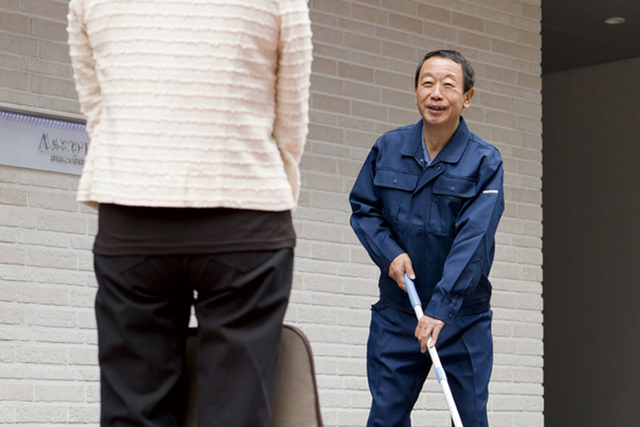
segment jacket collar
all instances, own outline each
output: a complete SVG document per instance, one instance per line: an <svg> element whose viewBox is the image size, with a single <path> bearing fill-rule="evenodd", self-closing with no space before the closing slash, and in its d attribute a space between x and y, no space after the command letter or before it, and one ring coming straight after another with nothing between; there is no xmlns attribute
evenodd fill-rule
<svg viewBox="0 0 640 427"><path fill-rule="evenodd" d="M459 161L466 147L471 135L464 119L461 116L458 127L448 142L433 160L431 164L434 164L438 162L455 163ZM421 132L423 132L423 121L421 120L414 125L409 138L405 142L400 152L404 156L414 157L419 159L423 158L421 143Z"/></svg>

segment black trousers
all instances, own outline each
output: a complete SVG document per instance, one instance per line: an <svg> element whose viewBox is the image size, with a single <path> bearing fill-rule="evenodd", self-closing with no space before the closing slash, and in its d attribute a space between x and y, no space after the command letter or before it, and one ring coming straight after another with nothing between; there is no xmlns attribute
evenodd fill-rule
<svg viewBox="0 0 640 427"><path fill-rule="evenodd" d="M94 256L95 270L99 286L96 302L101 378L101 426L175 426L183 405L183 373L190 307L194 305L198 323L198 426L227 427L269 427L277 367L278 351L283 319L291 289L293 262L293 248L275 251L243 252L224 254L169 256Z"/></svg>

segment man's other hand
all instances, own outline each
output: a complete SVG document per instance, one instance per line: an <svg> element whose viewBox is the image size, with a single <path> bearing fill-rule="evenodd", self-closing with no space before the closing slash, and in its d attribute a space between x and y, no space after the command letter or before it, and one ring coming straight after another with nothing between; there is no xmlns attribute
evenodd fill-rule
<svg viewBox="0 0 640 427"><path fill-rule="evenodd" d="M404 273L406 272L409 277L413 280L415 280L415 274L413 269L411 260L407 253L402 253L395 258L391 263L389 267L389 275L398 285L402 290L406 292L406 288L404 282Z"/></svg>
<svg viewBox="0 0 640 427"><path fill-rule="evenodd" d="M420 342L421 348L421 352L424 353L427 349L429 337L432 337L431 347L435 347L437 339L441 330L445 324L445 322L441 320L425 315L419 321L415 331L415 336Z"/></svg>

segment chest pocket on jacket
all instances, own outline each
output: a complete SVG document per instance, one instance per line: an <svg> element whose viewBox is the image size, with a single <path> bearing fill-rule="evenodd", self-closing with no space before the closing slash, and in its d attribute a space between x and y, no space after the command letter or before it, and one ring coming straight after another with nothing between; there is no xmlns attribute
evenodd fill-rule
<svg viewBox="0 0 640 427"><path fill-rule="evenodd" d="M416 188L418 180L418 175L392 170L380 169L376 171L374 183L378 189L383 206L383 215L386 221L397 231L401 231L405 230L408 222L408 216L410 211L411 199L413 191Z"/></svg>
<svg viewBox="0 0 640 427"><path fill-rule="evenodd" d="M457 177L446 175L442 175L434 182L433 189L434 196L430 214L429 224L431 229L434 234L445 236L454 236L456 221L465 202L474 196L476 191L476 181L465 177Z"/></svg>

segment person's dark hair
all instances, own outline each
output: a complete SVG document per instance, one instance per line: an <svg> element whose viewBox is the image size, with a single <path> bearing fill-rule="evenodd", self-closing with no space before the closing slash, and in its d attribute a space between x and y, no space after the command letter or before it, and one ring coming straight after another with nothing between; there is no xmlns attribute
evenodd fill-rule
<svg viewBox="0 0 640 427"><path fill-rule="evenodd" d="M415 86L417 89L420 71L425 61L435 56L449 59L461 65L464 79L464 92L466 92L473 88L475 81L475 73L469 61L462 55L458 52L453 50L438 50L427 53L418 65L415 75Z"/></svg>

